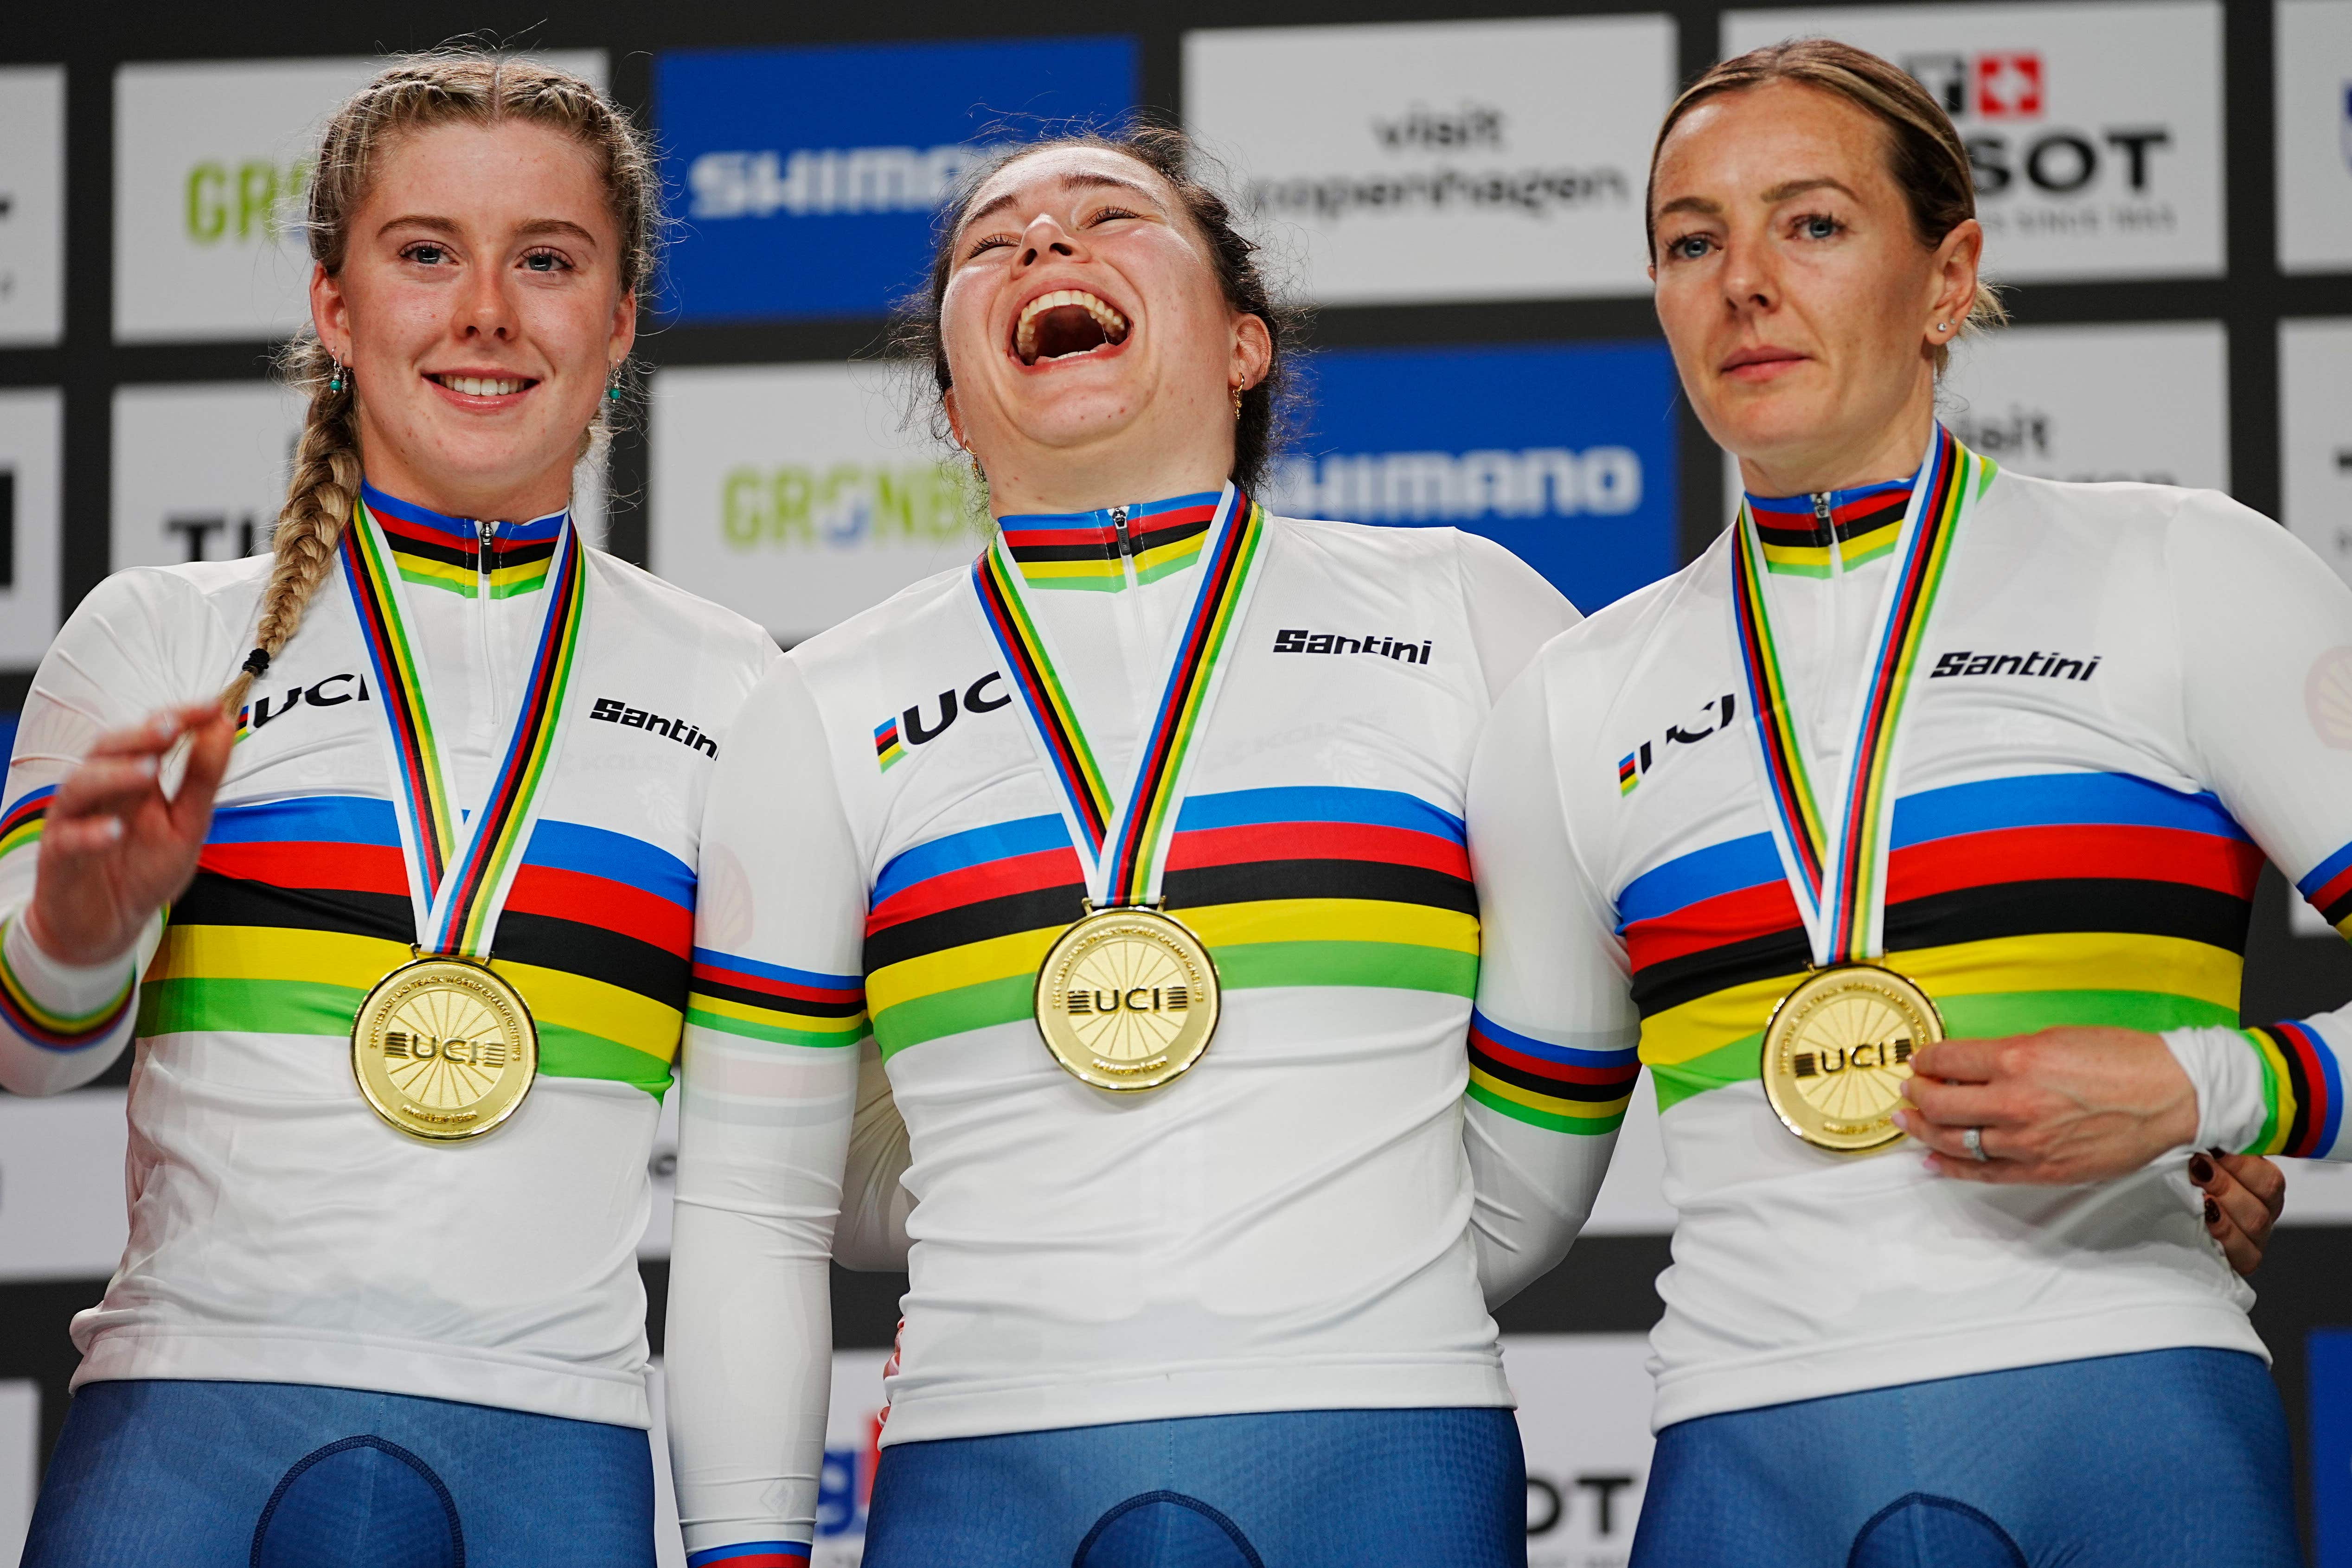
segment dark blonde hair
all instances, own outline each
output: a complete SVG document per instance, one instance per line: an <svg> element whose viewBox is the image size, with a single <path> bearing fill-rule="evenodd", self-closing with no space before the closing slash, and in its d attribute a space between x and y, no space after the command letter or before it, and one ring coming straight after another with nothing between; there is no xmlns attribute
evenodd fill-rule
<svg viewBox="0 0 2352 1568"><path fill-rule="evenodd" d="M331 276L339 275L347 256L349 218L363 204L388 146L404 132L446 124L487 127L511 120L543 126L572 137L594 156L620 239L619 284L625 293L638 293L653 275L659 229L658 187L649 147L626 116L582 78L551 67L481 50L448 49L405 58L382 71L334 112L320 137L307 193L306 228L310 256ZM354 509L362 478L354 386L307 323L280 353L280 375L309 402L286 497L272 537L273 567L262 595L253 652L222 696L232 712L299 628L310 600L331 570L337 543ZM607 399L582 439L583 458L609 439L611 412Z"/></svg>
<svg viewBox="0 0 2352 1568"><path fill-rule="evenodd" d="M1960 224L1976 216L1976 193L1969 154L1946 111L1915 78L1880 57L1834 39L1807 38L1767 46L1714 65L1684 90L1666 113L1654 143L1644 214L1651 259L1655 259L1654 189L1658 160L1668 136L1685 114L1710 99L1780 81L1793 82L1834 94L1873 116L1886 129L1889 172L1908 205L1916 235L1927 248L1935 249ZM1993 286L1979 278L1974 298L1953 338L2001 326L2008 317ZM1935 366L1940 373L1949 360L1949 342L1935 349Z"/></svg>
<svg viewBox="0 0 2352 1568"><path fill-rule="evenodd" d="M1173 126L1140 122L1119 131L1083 130L1021 143L983 160L965 173L940 211L927 283L897 310L890 341L898 356L928 369L941 398L952 386L940 311L955 265L957 232L979 189L1003 168L1036 154L1068 148L1095 148L1129 157L1169 184L1181 209L1208 243L1211 264L1228 308L1264 320L1272 343L1265 376L1243 392L1235 423L1235 456L1230 477L1245 491L1256 489L1271 457L1290 433L1298 413L1292 362L1303 327L1303 312L1277 296L1259 260L1259 246L1239 230L1229 204L1202 170L1206 161L1188 135Z"/></svg>

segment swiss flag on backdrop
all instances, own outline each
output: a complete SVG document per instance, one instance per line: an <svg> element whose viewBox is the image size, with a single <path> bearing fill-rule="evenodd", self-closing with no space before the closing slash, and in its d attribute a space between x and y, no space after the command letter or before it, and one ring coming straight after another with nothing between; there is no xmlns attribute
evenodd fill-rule
<svg viewBox="0 0 2352 1568"><path fill-rule="evenodd" d="M1979 56L1976 64L1978 112L1987 118L2024 118L2037 116L2043 112L2043 78L2041 55L2034 51L1989 51Z"/></svg>

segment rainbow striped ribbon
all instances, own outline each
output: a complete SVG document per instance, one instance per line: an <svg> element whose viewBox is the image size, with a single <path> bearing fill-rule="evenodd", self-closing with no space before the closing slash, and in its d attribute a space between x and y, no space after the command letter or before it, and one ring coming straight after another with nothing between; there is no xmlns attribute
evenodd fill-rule
<svg viewBox="0 0 2352 1568"><path fill-rule="evenodd" d="M540 791L555 756L570 676L575 665L585 602L585 551L566 515L547 582L548 601L517 716L484 803L461 822L453 781L436 738L421 663L402 610L404 590L383 536L362 502L339 547L343 573L376 679L395 782L395 806L422 951L488 959L499 916L537 817Z"/></svg>
<svg viewBox="0 0 2352 1568"><path fill-rule="evenodd" d="M1231 635L1244 612L1266 531L1265 513L1236 487L1227 485L1201 558L1202 570L1193 603L1176 632L1165 688L1145 737L1133 781L1122 798L1112 796L1028 603L1021 572L1000 537L971 568L981 611L1010 665L1035 739L1061 788L1066 819L1087 874L1089 901L1097 907L1157 904L1186 760L1205 723Z"/></svg>
<svg viewBox="0 0 2352 1568"><path fill-rule="evenodd" d="M1856 709L1855 731L1837 792L1824 805L1815 791L1770 622L1762 548L1751 511L1742 504L1734 541L1734 619L1768 792L1774 841L1806 924L1815 963L1824 966L1875 957L1883 951L1885 871L1895 795L1895 743L1900 715L1910 690L1935 600L1948 564L1963 511L1990 484L1996 465L1965 447L1938 423L1927 459L1916 477L1872 640L1874 653Z"/></svg>

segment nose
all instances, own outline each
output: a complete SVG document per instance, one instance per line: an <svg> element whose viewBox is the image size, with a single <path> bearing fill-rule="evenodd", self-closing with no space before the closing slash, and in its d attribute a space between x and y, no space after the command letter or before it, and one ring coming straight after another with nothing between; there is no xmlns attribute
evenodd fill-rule
<svg viewBox="0 0 2352 1568"><path fill-rule="evenodd" d="M1054 259L1085 259L1087 253L1082 242L1068 231L1051 214L1040 214L1024 229L1021 252L1016 263L1016 272L1025 272Z"/></svg>
<svg viewBox="0 0 2352 1568"><path fill-rule="evenodd" d="M503 343L512 340L517 334L517 315L508 291L509 277L505 269L495 267L477 267L459 299L455 325L458 337L467 340L489 340Z"/></svg>
<svg viewBox="0 0 2352 1568"><path fill-rule="evenodd" d="M1736 314L1773 309L1778 304L1779 288L1770 246L1736 234L1726 238L1724 264L1719 275L1727 308Z"/></svg>

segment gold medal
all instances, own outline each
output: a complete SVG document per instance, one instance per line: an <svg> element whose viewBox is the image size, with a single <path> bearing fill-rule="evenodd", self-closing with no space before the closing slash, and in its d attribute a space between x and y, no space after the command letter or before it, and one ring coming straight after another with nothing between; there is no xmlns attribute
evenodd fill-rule
<svg viewBox="0 0 2352 1568"><path fill-rule="evenodd" d="M1067 929L1049 951L1038 973L1034 997L1035 1016L1044 1042L1058 1062L1074 1076L1098 1088L1128 1092L1157 1089L1186 1071L1205 1051L1219 1019L1220 984L1207 947L1180 921L1144 907L1118 907L1092 912Z"/></svg>
<svg viewBox="0 0 2352 1568"><path fill-rule="evenodd" d="M1871 964L1848 964L1816 970L1779 1002L1764 1034L1760 1071L1768 1100L1784 1125L1810 1145L1836 1153L1864 1153L1885 1147L1906 1136L1891 1119L1912 1074L1910 1060L1918 1050L1943 1039L1943 1025L1933 1001L1920 987L1891 970Z"/></svg>
<svg viewBox="0 0 2352 1568"><path fill-rule="evenodd" d="M536 1077L537 1029L519 991L483 964L443 957L420 958L393 970L370 992L357 1013L352 1030L352 1063L361 1092L376 1113L396 1129L425 1140L451 1141L480 1136L499 1125L519 1107Z"/></svg>

